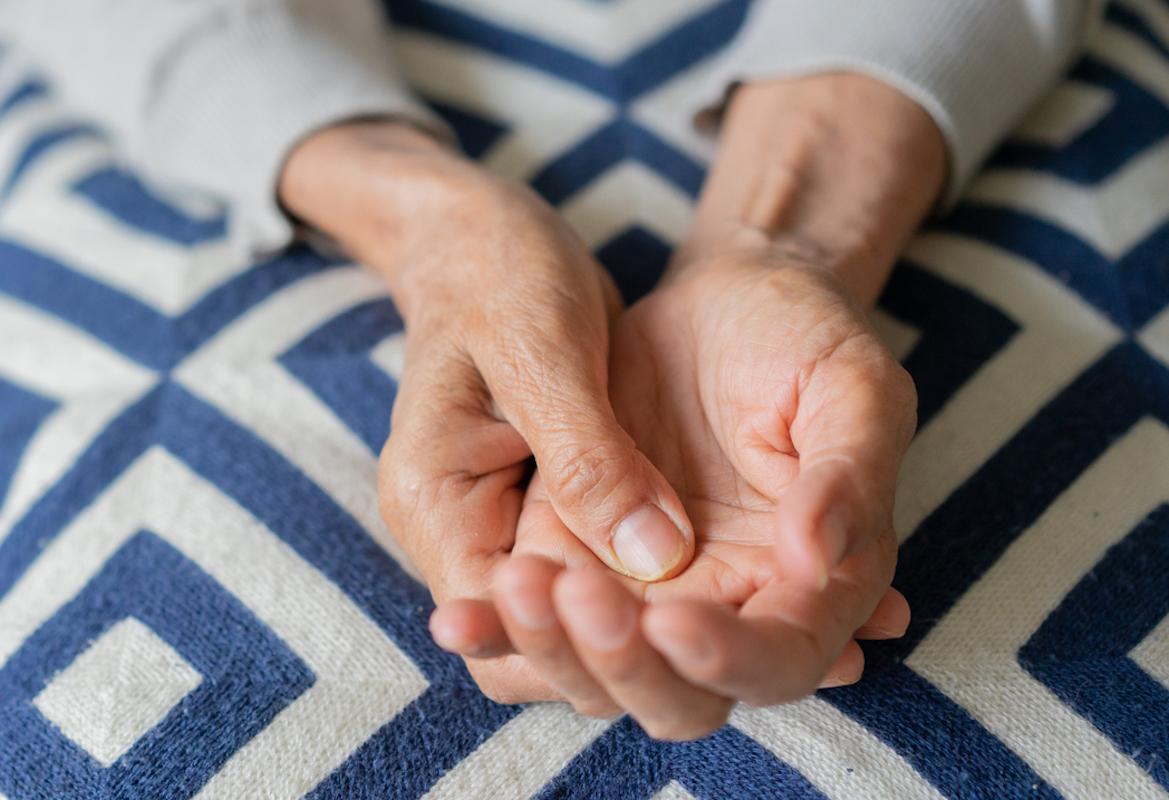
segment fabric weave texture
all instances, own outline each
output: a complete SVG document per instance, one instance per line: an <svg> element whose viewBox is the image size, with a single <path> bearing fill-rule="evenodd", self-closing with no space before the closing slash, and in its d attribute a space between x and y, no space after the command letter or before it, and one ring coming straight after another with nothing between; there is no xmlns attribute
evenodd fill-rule
<svg viewBox="0 0 1169 800"><path fill-rule="evenodd" d="M0 55L0 797L16 800L79 798L1024 798L1169 798L1169 1L1117 0L1072 72L993 157L956 207L913 240L873 320L919 384L920 428L906 461L895 522L903 542L896 580L916 614L904 640L866 645L866 678L780 709L738 708L726 728L694 744L655 743L628 720L587 720L560 706L503 707L483 698L457 659L436 649L425 628L432 603L407 566L380 545L374 473L402 365L403 325L379 281L357 266L326 259L301 246L254 264L227 239L222 210L210 201L163 196L115 161L103 135L60 103L28 55L9 48ZM632 300L650 289L683 232L711 150L681 110L746 15L745 0L661 3L548 1L561 14L527 22L485 0L411 0L393 3L396 51L415 87L485 165L528 181L568 217Z"/></svg>

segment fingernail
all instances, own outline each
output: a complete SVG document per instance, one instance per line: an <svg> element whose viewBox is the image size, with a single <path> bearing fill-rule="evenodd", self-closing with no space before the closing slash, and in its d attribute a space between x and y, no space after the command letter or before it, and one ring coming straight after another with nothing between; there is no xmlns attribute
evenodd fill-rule
<svg viewBox="0 0 1169 800"><path fill-rule="evenodd" d="M632 513L616 525L612 539L612 547L620 563L627 573L640 580L655 580L670 570L678 561L682 554L685 541L681 533L660 508L647 504Z"/></svg>
<svg viewBox="0 0 1169 800"><path fill-rule="evenodd" d="M837 688L854 684L860 680L860 676L848 676L828 675L824 679L819 688L826 689Z"/></svg>

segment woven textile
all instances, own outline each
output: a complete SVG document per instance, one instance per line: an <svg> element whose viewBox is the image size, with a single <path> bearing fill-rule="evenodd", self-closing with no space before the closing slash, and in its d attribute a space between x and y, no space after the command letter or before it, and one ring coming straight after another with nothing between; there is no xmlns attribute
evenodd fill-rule
<svg viewBox="0 0 1169 800"><path fill-rule="evenodd" d="M865 647L869 666L862 682L777 709L738 709L725 729L695 744L655 743L628 720L595 722L556 705L505 708L483 698L457 659L436 649L425 629L431 601L406 566L377 544L375 468L401 368L402 324L378 280L354 265L330 262L302 247L254 264L227 243L221 211L202 199L161 197L116 163L101 135L58 103L26 54L0 55L0 796L16 800L79 798L517 798L521 797L1148 798L1169 796L1169 2L1119 0L1069 77L998 152L956 209L917 237L893 277L874 322L919 383L921 429L907 456L896 519L903 543L896 581L916 612L905 639ZM520 14L509 0L394 0L395 46L419 92L451 122L471 156L530 182L580 230L631 300L649 289L685 228L710 150L681 111L747 11L745 0L545 0L541 15Z"/></svg>

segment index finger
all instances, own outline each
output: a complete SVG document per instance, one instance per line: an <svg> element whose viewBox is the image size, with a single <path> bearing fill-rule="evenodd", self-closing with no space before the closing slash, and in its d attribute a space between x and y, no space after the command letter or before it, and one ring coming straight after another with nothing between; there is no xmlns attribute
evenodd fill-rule
<svg viewBox="0 0 1169 800"><path fill-rule="evenodd" d="M649 607L643 621L645 636L666 658L678 675L715 693L763 706L798 700L815 690L861 626L868 620L888 588L888 579L880 552L865 552L850 559L851 570L840 569L821 592L801 582L773 579L738 610L700 601L677 601Z"/></svg>

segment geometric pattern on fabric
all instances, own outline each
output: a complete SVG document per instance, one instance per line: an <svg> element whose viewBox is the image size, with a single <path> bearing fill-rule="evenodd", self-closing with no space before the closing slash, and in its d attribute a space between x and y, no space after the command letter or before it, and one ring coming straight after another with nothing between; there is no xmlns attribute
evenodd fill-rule
<svg viewBox="0 0 1169 800"><path fill-rule="evenodd" d="M866 678L779 709L737 708L724 729L698 743L655 743L627 719L597 722L555 705L502 707L481 696L459 660L437 649L426 630L431 601L378 519L375 473L402 367L404 325L385 289L366 271L299 246L255 264L229 243L221 206L170 197L118 162L102 134L62 105L27 53L0 54L0 796L17 800L104 797L440 798L973 797L1169 797L1169 184L1169 1L1115 0L1079 63L990 160L957 207L916 236L882 298L873 322L918 382L921 425L905 461L895 522L902 544L896 581L915 611L904 639L866 644ZM536 15L507 0L393 0L394 48L416 89L455 129L466 152L492 169L529 182L575 226L631 302L651 289L683 235L712 150L685 117L686 102L748 14L748 0L693 0L654 4L545 0Z"/></svg>

